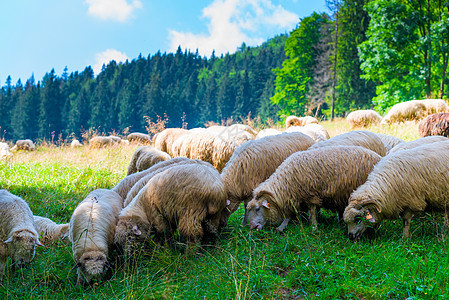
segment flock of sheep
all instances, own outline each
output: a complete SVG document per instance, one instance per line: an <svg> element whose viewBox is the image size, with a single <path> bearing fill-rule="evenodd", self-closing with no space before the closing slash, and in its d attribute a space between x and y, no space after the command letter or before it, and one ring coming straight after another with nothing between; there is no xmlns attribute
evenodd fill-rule
<svg viewBox="0 0 449 300"><path fill-rule="evenodd" d="M410 219L416 214L428 209L445 213L446 219L449 196L446 185L449 180L449 140L434 130L428 130L426 136L407 143L396 137L363 130L355 130L329 138L328 131L313 117L298 118L293 116L287 119L285 132L271 129L258 132L246 125L236 124L228 127L216 126L188 130L177 128L166 129L153 137L153 146L141 146L134 153L129 165L127 175L111 189L98 189L93 191L75 208L68 224L57 224L46 218L34 216L26 202L5 190L0 191L0 279L4 273L7 257L11 257L15 264L30 262L34 256L35 247L66 238L72 243L72 250L78 274L77 283L89 283L108 269L111 250L116 247L126 256L131 256L144 249L152 242L171 245L178 231L180 238L187 240L186 255L191 255L196 247L207 240L216 238L227 224L229 218L243 202L245 211L242 224L249 224L251 229L262 229L266 224L275 225L278 231L283 231L300 213L309 212L313 230L318 227L317 218L320 208L337 212L339 219L347 223L349 239L359 239L368 227L375 226L385 219L403 218L403 237L410 236ZM348 121L363 127L369 118L382 121L370 112L360 111L357 118L348 116ZM89 142L92 148L123 142L111 136L95 138ZM147 134L134 133L127 137L129 141L150 144L151 140ZM427 127L443 128L448 126L433 114L428 117ZM411 108L396 110L386 120L399 120L398 114L410 114ZM424 101L409 105L420 107Z"/></svg>

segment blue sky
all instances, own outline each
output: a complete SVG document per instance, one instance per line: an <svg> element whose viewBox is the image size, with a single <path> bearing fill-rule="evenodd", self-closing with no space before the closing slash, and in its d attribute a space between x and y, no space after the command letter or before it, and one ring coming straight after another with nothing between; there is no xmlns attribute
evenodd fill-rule
<svg viewBox="0 0 449 300"><path fill-rule="evenodd" d="M280 33L288 33L297 26L299 19L309 15L314 11L321 12L326 11L324 0L199 0L192 1L175 0L21 0L17 1L3 1L0 12L0 86L4 85L9 74L14 85L20 77L23 83L34 74L35 80L40 81L46 72L54 68L57 74L61 75L66 65L69 73L82 70L90 64L98 74L102 64L114 59L118 62L135 59L140 53L146 57L157 52L174 52L179 45L184 49L198 50L201 55L209 56L214 48L217 56L223 53L232 53L244 42L249 46L254 46Z"/></svg>

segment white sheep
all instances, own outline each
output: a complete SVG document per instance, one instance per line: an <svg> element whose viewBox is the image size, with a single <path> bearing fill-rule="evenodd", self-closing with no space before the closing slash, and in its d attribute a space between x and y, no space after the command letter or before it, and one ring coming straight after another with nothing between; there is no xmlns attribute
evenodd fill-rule
<svg viewBox="0 0 449 300"><path fill-rule="evenodd" d="M11 148L11 151L19 150L28 151L33 151L35 150L35 146L32 140L28 139L24 139L26 140L17 140L14 147Z"/></svg>
<svg viewBox="0 0 449 300"><path fill-rule="evenodd" d="M141 146L134 152L130 163L128 167L127 175L141 171L149 168L155 164L159 162L169 160L171 157L166 153L158 150L150 146Z"/></svg>
<svg viewBox="0 0 449 300"><path fill-rule="evenodd" d="M319 123L317 119L315 118L310 116L300 117L292 116L290 116L286 118L286 123L285 121L286 127L287 128L289 128L291 126L304 126L308 124L317 124Z"/></svg>
<svg viewBox="0 0 449 300"><path fill-rule="evenodd" d="M394 147L389 151L389 154L394 153L398 151L410 149L426 144L430 144L443 141L448 141L449 139L443 136L428 136L426 137L419 138L417 139L412 141L401 143Z"/></svg>
<svg viewBox="0 0 449 300"><path fill-rule="evenodd" d="M324 208L338 212L340 220L348 203L348 199L352 191L365 182L368 175L372 170L374 166L382 158L377 153L359 146L337 146L297 152L288 157L266 181L262 183L254 190L252 199L247 206L249 221L251 229L261 229L266 222L277 224L282 223L276 230L283 231L290 220L300 213L305 205L311 208L311 221L313 228L317 229L317 209Z"/></svg>
<svg viewBox="0 0 449 300"><path fill-rule="evenodd" d="M180 235L188 239L189 248L200 241L205 235L214 234L219 230L221 213L226 206L226 193L224 185L217 170L212 167L199 164L187 164L185 165L177 165L153 176L128 206L121 211L116 229L115 240L124 250L129 255L135 251L140 243L144 242L150 233L154 231L159 240L170 239L178 228Z"/></svg>
<svg viewBox="0 0 449 300"><path fill-rule="evenodd" d="M138 132L135 132L128 134L127 139L130 143L151 144L152 142L150 136L147 134L142 133Z"/></svg>
<svg viewBox="0 0 449 300"><path fill-rule="evenodd" d="M13 156L11 152L10 153L10 148L8 144L6 143L0 142L0 160L10 160L12 157Z"/></svg>
<svg viewBox="0 0 449 300"><path fill-rule="evenodd" d="M449 106L444 100L440 99L425 99L423 100L415 100L424 104L425 106L425 111L423 116L425 116L437 113L444 113L449 112Z"/></svg>
<svg viewBox="0 0 449 300"><path fill-rule="evenodd" d="M373 110L357 110L357 111L350 112L346 118L347 122L350 124L351 128L362 127L368 127L368 126L380 123L382 120L382 116L381 118L380 114Z"/></svg>
<svg viewBox="0 0 449 300"><path fill-rule="evenodd" d="M319 142L327 140L330 138L329 134L325 128L322 125L318 124L312 123L304 126L291 126L287 128L285 132L300 132L305 134L311 137L315 142Z"/></svg>
<svg viewBox="0 0 449 300"><path fill-rule="evenodd" d="M58 224L51 220L51 219L39 216L34 216L34 221L36 230L40 236L40 240L45 244L50 244L55 242L59 240L64 241L68 241L69 231L69 223L62 224Z"/></svg>
<svg viewBox="0 0 449 300"><path fill-rule="evenodd" d="M317 143L310 147L310 149L314 149L319 148L330 146L339 146L343 145L350 146L361 146L365 148L369 149L377 153L382 156L386 156L386 150L384 145L381 139L376 134L369 131L363 130L359 130L357 131L352 131L335 136L325 141Z"/></svg>
<svg viewBox="0 0 449 300"><path fill-rule="evenodd" d="M275 135L282 134L282 131L272 128L267 128L262 130L257 134L255 138L256 140L264 137L269 136Z"/></svg>
<svg viewBox="0 0 449 300"><path fill-rule="evenodd" d="M449 194L447 190L447 182L449 182L449 141L442 141L388 154L376 165L365 183L356 189L350 196L349 203L344 213L344 220L348 226L348 234L350 239L359 239L370 224L376 225L384 219L396 219L400 217L403 219L403 235L406 239L410 234L410 223L412 216L427 209L444 212L448 218L447 206L449 199Z"/></svg>
<svg viewBox="0 0 449 300"><path fill-rule="evenodd" d="M27 203L19 197L12 194L6 190L0 190L0 281L5 272L5 268L7 257L11 257L13 261L19 264L29 263L34 258L36 246L44 246L39 240L39 235L36 230L32 213Z"/></svg>
<svg viewBox="0 0 449 300"><path fill-rule="evenodd" d="M384 145L387 155L390 151L390 150L399 144L404 143L405 141L399 138L389 135L379 133L375 133L380 139Z"/></svg>
<svg viewBox="0 0 449 300"><path fill-rule="evenodd" d="M113 244L116 222L117 224L118 215L122 208L123 199L118 194L113 191L105 189L98 189L91 192L75 209L70 220L70 224L69 237L72 244L73 259L75 260L78 275L77 284L84 282L90 283L93 278L98 276L104 272L109 266L108 259L109 252Z"/></svg>
<svg viewBox="0 0 449 300"><path fill-rule="evenodd" d="M116 145L117 143L115 140L108 136L98 136L91 138L89 141L89 147L92 149L107 147L109 146Z"/></svg>
<svg viewBox="0 0 449 300"><path fill-rule="evenodd" d="M159 150L167 153L171 156L173 156L173 153L171 153L172 146L176 139L185 134L189 133L189 131L185 129L179 128L168 128L158 133L153 139L154 143L154 147Z"/></svg>
<svg viewBox="0 0 449 300"><path fill-rule="evenodd" d="M232 156L222 171L222 177L228 192L228 198L230 201L230 206L223 215L224 220L221 222L226 223L229 215L237 210L240 203L244 202L245 214L242 224L247 224L246 210L246 206L252 195L253 190L261 183L267 179L286 158L295 152L305 150L315 143L313 139L302 133L294 132L292 133L285 133L278 135L270 136L247 142L236 148Z"/></svg>
<svg viewBox="0 0 449 300"><path fill-rule="evenodd" d="M413 120L418 120L424 117L426 109L426 107L424 103L418 100L409 101L398 103L391 107L388 112L384 117L381 122L381 124L389 124Z"/></svg>
<svg viewBox="0 0 449 300"><path fill-rule="evenodd" d="M82 145L79 140L75 139L71 142L71 148L82 147Z"/></svg>

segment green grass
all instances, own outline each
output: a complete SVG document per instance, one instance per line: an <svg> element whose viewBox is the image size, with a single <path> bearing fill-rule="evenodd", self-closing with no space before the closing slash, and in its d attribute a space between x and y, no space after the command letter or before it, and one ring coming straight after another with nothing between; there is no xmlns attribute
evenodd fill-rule
<svg viewBox="0 0 449 300"><path fill-rule="evenodd" d="M444 299L449 297L449 283L448 238L441 214L425 214L412 220L412 237L408 240L402 240L402 220L384 222L373 235L355 243L348 240L344 224L338 223L336 215L324 210L319 219L319 231L313 232L308 221L298 220L289 225L283 235L268 227L261 231L253 231L239 225L244 210L240 208L231 218L229 226L224 230L216 244L205 246L198 255L186 258L177 247L173 249L155 246L135 257L117 260L107 279L89 287L76 287L76 273L70 270L74 264L70 246L62 243L37 249L36 256L31 264L12 273L9 264L3 283L0 287L0 299ZM48 217L58 222L68 222L74 208L91 191L97 188L112 188L126 173L127 165L135 147L130 146L103 150L42 148L33 153L17 153L11 163L0 163L0 188L7 189L26 200L35 214ZM416 139L415 127L398 125L385 128L377 127L369 130L385 133L396 132L406 139ZM324 123L332 135L349 130L343 122Z"/></svg>

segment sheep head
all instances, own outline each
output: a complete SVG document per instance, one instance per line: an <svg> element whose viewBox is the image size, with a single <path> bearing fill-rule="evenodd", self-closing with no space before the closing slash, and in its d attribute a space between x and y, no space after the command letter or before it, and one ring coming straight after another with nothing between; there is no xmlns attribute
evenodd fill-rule
<svg viewBox="0 0 449 300"><path fill-rule="evenodd" d="M93 278L97 277L110 267L110 266L107 260L107 256L101 251L94 250L86 252L80 257L78 262L74 268L78 268L78 283L83 282L90 283Z"/></svg>
<svg viewBox="0 0 449 300"><path fill-rule="evenodd" d="M355 205L351 204L350 203L344 212L343 218L345 222L348 226L348 235L349 239L354 240L358 240L369 226L379 223L381 219L381 209L378 203L373 202L364 204L360 203Z"/></svg>
<svg viewBox="0 0 449 300"><path fill-rule="evenodd" d="M273 201L274 195L267 191L261 191L247 204L247 208L249 223L251 229L262 229L266 222L275 223L281 223L282 219L277 210L274 206L272 205L276 203Z"/></svg>
<svg viewBox="0 0 449 300"><path fill-rule="evenodd" d="M139 244L144 243L146 238L150 233L150 225L135 218L121 218L117 224L115 232L114 241L117 245L121 247L126 255L132 255L138 248Z"/></svg>
<svg viewBox="0 0 449 300"><path fill-rule="evenodd" d="M36 233L26 229L14 232L4 243L7 244L8 250L8 256L9 256L20 265L30 262L34 258L36 246L43 246L43 244L39 241L38 236Z"/></svg>

